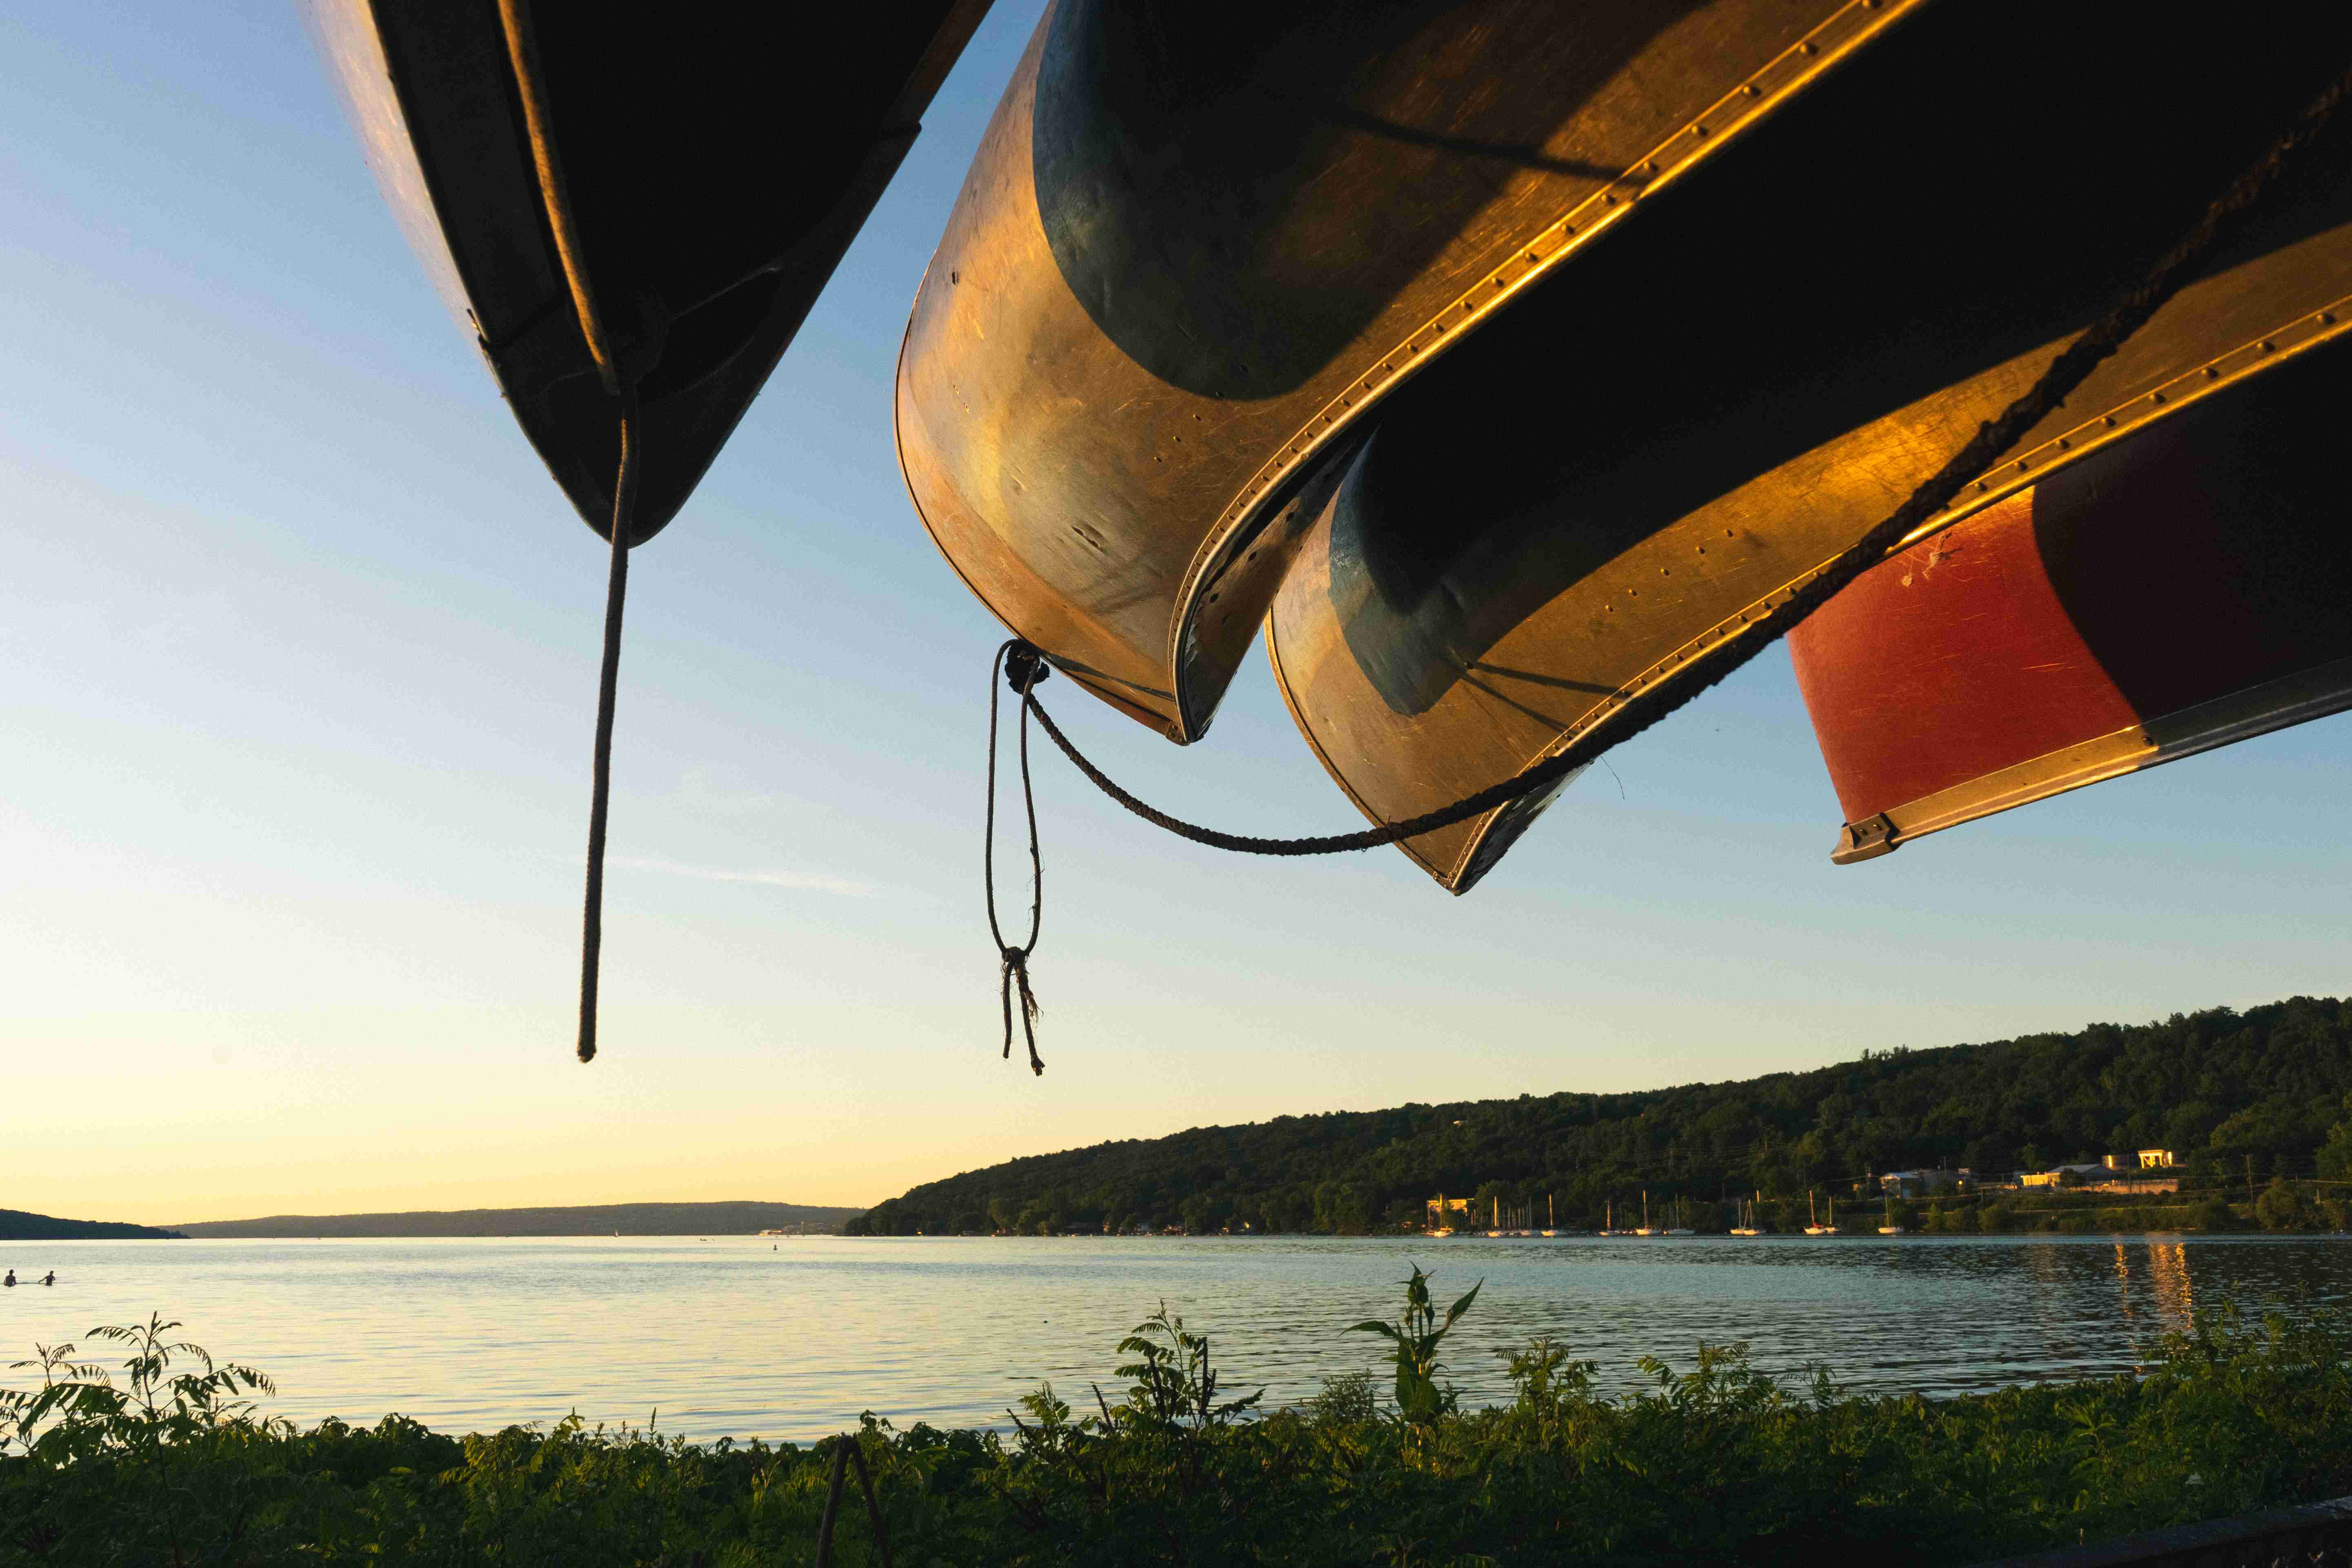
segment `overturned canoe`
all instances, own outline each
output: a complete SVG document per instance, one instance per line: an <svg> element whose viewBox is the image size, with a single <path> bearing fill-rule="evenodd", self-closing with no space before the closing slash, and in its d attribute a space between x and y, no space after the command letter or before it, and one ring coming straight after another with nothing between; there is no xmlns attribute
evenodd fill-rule
<svg viewBox="0 0 2352 1568"><path fill-rule="evenodd" d="M534 5L531 0L310 0L314 31L346 95L382 187L445 299L477 341L515 416L571 502L611 546L588 830L578 1058L594 1058L611 749L629 552L673 519L754 398L919 132L919 117L987 9L987 0L913 0L860 8L686 6L626 16L598 5ZM779 85L781 62L801 65L798 80Z"/></svg>
<svg viewBox="0 0 2352 1568"><path fill-rule="evenodd" d="M1790 634L1790 655L1846 819L1832 858L1842 864L1885 854L1911 837L2352 707L2352 531L2345 527L2340 448L2352 393L2352 344L2336 344L2225 393L2012 493L1872 569Z"/></svg>
<svg viewBox="0 0 2352 1568"><path fill-rule="evenodd" d="M1431 811L1611 729L1629 700L1703 683L1774 606L1865 535L2040 374L2352 58L2352 16L2236 14L2226 29L2121 34L2090 13L1991 4L1926 6L1670 191L1645 199L1612 237L1387 401L1300 542L1268 622L1268 649L1292 713L1337 782L1375 822ZM2352 136L2338 124L2187 286L2025 440L1927 525L1940 530L2204 398L2273 374L2352 321ZM1492 867L1545 803L1533 796L1402 846L1444 887L1464 892Z"/></svg>
<svg viewBox="0 0 2352 1568"><path fill-rule="evenodd" d="M408 5L373 0L311 0L313 26L344 90L383 190L437 288L480 348L518 420L572 504L600 534L610 529L620 442L608 385L618 369L636 375L641 447L631 543L653 535L675 515L761 386L919 132L921 112L987 8L986 0L922 0L824 12L821 49L812 55L812 18L786 7L680 7L624 22L602 7L477 0ZM794 61L799 86L778 80Z"/></svg>
<svg viewBox="0 0 2352 1568"><path fill-rule="evenodd" d="M1914 10L1917 0L1751 0L1562 6L1550 0L1360 6L1335 0L1243 12L1158 0L1061 0L1042 23L991 125L915 304L900 363L897 404L899 457L917 510L952 566L1002 620L1096 695L1181 742L1201 736L1294 555L1378 408L1414 374L1580 256ZM1488 403L1547 396L1591 368L1571 357L1480 393Z"/></svg>

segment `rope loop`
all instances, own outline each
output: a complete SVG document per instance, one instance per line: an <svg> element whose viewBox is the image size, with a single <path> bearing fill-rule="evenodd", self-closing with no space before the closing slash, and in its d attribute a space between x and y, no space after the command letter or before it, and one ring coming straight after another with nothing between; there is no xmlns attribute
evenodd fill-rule
<svg viewBox="0 0 2352 1568"><path fill-rule="evenodd" d="M1028 747L1028 720L1034 704L1032 692L1051 672L1041 652L1020 638L1011 638L998 647L991 664L983 867L985 899L990 931L999 952L1004 1058L1009 1060L1013 1037L1014 996L1018 994L1023 1033L1033 1074L1041 1076L1045 1067L1036 1048L1035 1023L1041 1010L1031 983L1027 963L1038 942L1042 919L1042 868ZM993 862L999 717L997 671L1000 666L1021 707L1016 744L1033 875L1032 921L1026 941L1017 944L1007 942L998 916Z"/></svg>

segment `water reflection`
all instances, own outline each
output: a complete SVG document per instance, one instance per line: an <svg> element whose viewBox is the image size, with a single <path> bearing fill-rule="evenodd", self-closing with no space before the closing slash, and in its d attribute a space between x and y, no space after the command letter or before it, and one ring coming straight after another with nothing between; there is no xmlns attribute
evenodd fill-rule
<svg viewBox="0 0 2352 1568"><path fill-rule="evenodd" d="M2176 1241L2168 1243L2154 1243L2149 1246L2149 1263L2155 1295L2168 1328L2185 1326L2193 1317L2194 1301L2186 1250L2182 1243Z"/></svg>
<svg viewBox="0 0 2352 1568"><path fill-rule="evenodd" d="M59 1270L57 1289L0 1293L0 1360L157 1309L184 1319L194 1339L273 1372L284 1393L270 1409L306 1421L329 1414L371 1418L393 1408L458 1432L564 1415L643 1421L657 1405L666 1433L803 1437L838 1429L868 1407L900 1422L1006 1425L1005 1405L1044 1376L1084 1398L1088 1381L1108 1379L1117 1339L1162 1298L1211 1334L1230 1386L1267 1385L1270 1403L1312 1394L1323 1375L1372 1366L1373 1342L1339 1331L1365 1316L1392 1316L1409 1258L1436 1269L1441 1294L1487 1282L1447 1355L1452 1376L1474 1404L1505 1395L1500 1353L1548 1332L1600 1363L1610 1388L1635 1387L1644 1352L1686 1366L1697 1343L1746 1342L1761 1368L1786 1375L1823 1364L1849 1387L1947 1394L2027 1379L2126 1371L2199 1304L2304 1312L2352 1296L2352 1247L2327 1237L1912 1237L1895 1239L1483 1240L892 1240L616 1239L6 1244L7 1262Z"/></svg>

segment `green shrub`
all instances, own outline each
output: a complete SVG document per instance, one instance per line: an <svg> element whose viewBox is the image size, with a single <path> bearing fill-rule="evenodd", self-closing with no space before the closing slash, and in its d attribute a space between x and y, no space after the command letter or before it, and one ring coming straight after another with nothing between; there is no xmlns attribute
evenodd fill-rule
<svg viewBox="0 0 2352 1568"><path fill-rule="evenodd" d="M2200 1231L2228 1231L2239 1228L2238 1218L2231 1205L2220 1197L2210 1197L2195 1205L2191 1212L2191 1225Z"/></svg>
<svg viewBox="0 0 2352 1568"><path fill-rule="evenodd" d="M2317 1216L2310 1202L2285 1177L2275 1177L2258 1197L2254 1205L2254 1217L2264 1230L2300 1230L2314 1223Z"/></svg>

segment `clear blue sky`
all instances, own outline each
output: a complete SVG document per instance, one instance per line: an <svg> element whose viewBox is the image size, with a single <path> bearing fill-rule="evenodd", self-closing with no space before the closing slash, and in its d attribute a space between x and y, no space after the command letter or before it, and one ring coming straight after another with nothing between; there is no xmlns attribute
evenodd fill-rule
<svg viewBox="0 0 2352 1568"><path fill-rule="evenodd" d="M932 110L923 139L770 386L679 521L635 558L620 709L602 1060L583 1068L569 1055L603 551L561 500L402 243L289 0L84 0L0 15L0 1206L158 1222L287 1211L735 1197L853 1204L1014 1154L1286 1112L1746 1076L1856 1055L2346 988L2352 720L2333 719L1963 828L1854 868L1827 862L1838 810L1780 653L1585 776L1475 894L1454 900L1391 852L1313 862L1233 858L1160 837L1110 807L1050 753L1040 761L1047 862L1043 1080L997 1058L995 963L977 900L984 660L1000 632L943 565L910 512L891 458L888 377L906 310L971 149L1038 7L1001 3ZM1116 771L1172 810L1255 832L1334 831L1357 822L1295 732L1255 658L1205 745L1181 752L1062 689L1058 710Z"/></svg>

